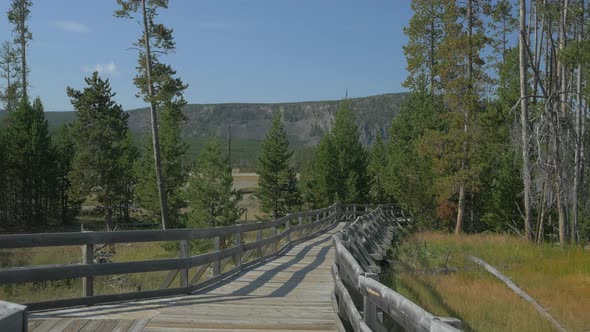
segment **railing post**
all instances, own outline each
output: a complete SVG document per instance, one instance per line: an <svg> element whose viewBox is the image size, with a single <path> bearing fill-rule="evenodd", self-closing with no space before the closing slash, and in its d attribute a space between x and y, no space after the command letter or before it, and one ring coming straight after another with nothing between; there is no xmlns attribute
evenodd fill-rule
<svg viewBox="0 0 590 332"><path fill-rule="evenodd" d="M303 224L303 218L304 217L300 216L298 218L298 225L301 227ZM302 228L300 228L299 234L299 238L302 238L304 235L304 229Z"/></svg>
<svg viewBox="0 0 590 332"><path fill-rule="evenodd" d="M180 257L183 258L188 258L189 256L190 249L190 245L188 240L180 240ZM188 287L188 276L189 270L190 269L186 268L184 269L180 269L180 288L184 288Z"/></svg>
<svg viewBox="0 0 590 332"><path fill-rule="evenodd" d="M262 240L262 229L258 229L256 233L256 240L257 242ZM259 258L262 257L262 247L258 247L257 250L257 255ZM258 224L260 224L263 222L259 221Z"/></svg>
<svg viewBox="0 0 590 332"><path fill-rule="evenodd" d="M316 219L315 222L319 221L321 219L321 215L319 213L316 215ZM310 233L314 233L315 229L313 226L312 229L311 228Z"/></svg>
<svg viewBox="0 0 590 332"><path fill-rule="evenodd" d="M220 274L221 272L221 259L219 258L213 261L213 276L216 276ZM214 251L219 251L221 247L221 238L220 236L216 236L214 239Z"/></svg>
<svg viewBox="0 0 590 332"><path fill-rule="evenodd" d="M272 242L272 247L273 253L277 253L278 248L276 239L275 241ZM277 228L278 227L274 226L272 228L272 236L273 238L277 236Z"/></svg>
<svg viewBox="0 0 590 332"><path fill-rule="evenodd" d="M367 325L374 331L381 331L380 327L381 325L378 318L378 313L377 306L370 300L368 296L363 296L363 307L364 319ZM365 277L378 281L378 275L374 273L364 273Z"/></svg>
<svg viewBox="0 0 590 332"><path fill-rule="evenodd" d="M291 241L290 224L290 219L287 219L285 223L285 231L288 232L286 238L287 243L290 243Z"/></svg>
<svg viewBox="0 0 590 332"><path fill-rule="evenodd" d="M94 250L94 244L86 244L82 247L83 257L83 264L89 265L93 264ZM92 276L88 277L82 277L82 288L83 296L93 296L93 277Z"/></svg>
<svg viewBox="0 0 590 332"><path fill-rule="evenodd" d="M240 230L235 234L235 246L240 247L240 248L239 252L235 255L234 260L235 265L236 267L240 267L242 264L241 258L242 256L242 251L241 247L242 243L242 236L240 224L236 225L238 226Z"/></svg>

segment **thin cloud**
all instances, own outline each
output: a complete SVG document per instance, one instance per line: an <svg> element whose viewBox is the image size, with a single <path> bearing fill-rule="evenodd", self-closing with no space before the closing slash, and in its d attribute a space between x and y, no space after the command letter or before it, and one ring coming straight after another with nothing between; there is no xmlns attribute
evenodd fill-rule
<svg viewBox="0 0 590 332"><path fill-rule="evenodd" d="M90 32L90 30L88 26L82 23L76 22L74 21L58 20L54 22L55 26L60 29L68 32L81 33L86 33Z"/></svg>
<svg viewBox="0 0 590 332"><path fill-rule="evenodd" d="M112 61L106 64L97 64L91 67L85 67L84 70L86 72L92 72L97 71L100 75L115 76L119 74L119 72L116 64Z"/></svg>

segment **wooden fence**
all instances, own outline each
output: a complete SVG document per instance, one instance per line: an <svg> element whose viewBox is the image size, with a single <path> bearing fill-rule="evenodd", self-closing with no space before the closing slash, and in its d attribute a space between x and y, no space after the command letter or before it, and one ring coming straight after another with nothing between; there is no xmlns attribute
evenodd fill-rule
<svg viewBox="0 0 590 332"><path fill-rule="evenodd" d="M82 246L82 262L77 264L43 265L6 268L0 270L0 285L55 280L82 278L81 297L27 303L28 310L37 310L133 300L184 294L188 294L218 282L250 266L279 254L295 243L309 238L343 220L352 220L367 211L368 205L334 205L327 208L312 211L293 213L277 220L260 223L201 229L146 230L132 231L30 234L14 235L0 235L0 249L60 246ZM119 243L144 242L158 242L160 241L179 241L179 254L177 258L124 262L113 262L98 264L94 261L95 247ZM148 272L170 271L160 285L160 289L103 295L94 295L94 278L98 276ZM213 251L191 256L191 240L213 240ZM256 232L255 241L246 243L243 234L247 232ZM180 280L177 287L171 286L174 280ZM196 268L194 275L189 275L190 268Z"/></svg>
<svg viewBox="0 0 590 332"><path fill-rule="evenodd" d="M396 230L402 228L401 224L409 222L404 216L390 207L380 206L370 212L359 217L355 221L333 236L333 245L336 251L336 260L332 267L332 272L335 285L334 291L340 316L346 324L355 331L388 331L385 315L389 317L389 321L400 326L407 331L458 331L462 324L459 320L434 316L398 293L379 282L378 274L381 270L379 262L384 259Z"/></svg>

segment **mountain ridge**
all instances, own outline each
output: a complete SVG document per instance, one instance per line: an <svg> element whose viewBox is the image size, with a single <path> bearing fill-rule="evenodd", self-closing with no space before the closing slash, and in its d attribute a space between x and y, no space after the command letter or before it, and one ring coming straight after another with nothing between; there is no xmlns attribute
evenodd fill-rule
<svg viewBox="0 0 590 332"><path fill-rule="evenodd" d="M244 160L243 164L255 163L256 156L260 149L260 143L264 138L271 122L272 112L277 111L281 112L285 128L294 150L305 150L316 145L321 137L330 129L341 100L288 102L278 103L247 103L187 104L183 111L187 119L183 129L183 136L191 146L189 154L196 154L208 136L215 136L225 141L230 125L232 134L232 153L236 150L235 156ZM387 130L392 120L398 113L409 93L388 93L364 97L350 98L351 107L356 116L361 142L366 146L371 145L378 132L387 138ZM150 115L147 107L129 110L129 127L133 134L137 143L150 132ZM45 112L51 132L55 132L62 124L74 121L75 111L61 112ZM0 127L6 124L6 112L0 111Z"/></svg>

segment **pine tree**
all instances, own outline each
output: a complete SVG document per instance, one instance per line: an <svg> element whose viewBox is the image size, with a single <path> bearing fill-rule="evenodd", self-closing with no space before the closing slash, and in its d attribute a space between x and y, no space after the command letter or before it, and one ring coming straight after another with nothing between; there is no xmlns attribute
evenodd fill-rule
<svg viewBox="0 0 590 332"><path fill-rule="evenodd" d="M72 163L75 152L75 143L72 136L72 130L71 125L65 124L59 129L54 141L54 149L56 156L56 163L57 203L56 210L58 214L58 219L64 224L72 222L79 211L82 202L79 198L76 199L70 195L71 185L69 174L72 168Z"/></svg>
<svg viewBox="0 0 590 332"><path fill-rule="evenodd" d="M21 90L18 97L27 97L27 87L28 89L27 77L29 70L27 63L27 51L28 41L32 39L32 35L27 24L32 4L31 0L13 0L10 8L7 14L9 23L13 25L14 42L18 47L17 51L20 58L20 63L18 68L18 72L20 75L20 82L19 86Z"/></svg>
<svg viewBox="0 0 590 332"><path fill-rule="evenodd" d="M330 134L326 134L321 139L315 150L314 157L303 169L301 180L302 195L308 209L315 209L327 206L336 201L336 164L337 160L334 151Z"/></svg>
<svg viewBox="0 0 590 332"><path fill-rule="evenodd" d="M378 133L372 148L368 170L370 177L370 194L372 202L378 204L386 203L387 198L386 197L385 184L387 180L386 178L387 162L385 145L382 139L381 133Z"/></svg>
<svg viewBox="0 0 590 332"><path fill-rule="evenodd" d="M409 74L403 85L415 91L425 80L429 93L434 93L440 89L440 79L438 78L437 67L439 63L439 59L438 55L440 42L444 34L443 26L443 15L444 9L442 0L412 0L411 5L413 13L408 26L404 28L404 32L409 38L408 43L402 47L407 60L407 69Z"/></svg>
<svg viewBox="0 0 590 332"><path fill-rule="evenodd" d="M476 118L482 92L482 87L487 78L486 73L483 67L485 63L481 55L488 41L484 33L483 22L481 17L485 0L468 0L466 4L462 5L453 0L443 0L444 12L443 20L445 33L439 50L440 62L437 68L441 78L441 86L444 93L445 105L452 111L448 116L449 130L438 137L434 135L430 136L431 142L442 141L446 142L442 158L436 158L438 162L439 182L439 197L445 197L457 201L457 209L455 233L462 233L465 214L465 209L468 195L479 191L478 175L479 165L469 160L477 154L477 137ZM441 154L440 149L434 154Z"/></svg>
<svg viewBox="0 0 590 332"><path fill-rule="evenodd" d="M441 117L445 112L444 106L438 97L430 94L424 81L422 87L416 91L412 92L402 106L398 115L393 119L389 132L389 140L387 146L387 167L385 189L388 197L392 197L399 206L410 213L422 224L427 224L431 226L436 217L436 210L437 206L435 198L434 185L435 177L433 173L431 158L419 152L420 142L425 133L430 130L441 130Z"/></svg>
<svg viewBox="0 0 590 332"><path fill-rule="evenodd" d="M75 141L75 154L70 175L72 183L72 191L77 199L94 193L104 209L104 218L107 230L112 230L113 212L113 207L116 203L119 185L125 180L126 173L124 169L126 165L122 161L125 143L128 132L127 122L128 114L124 113L123 108L112 99L116 94L112 92L108 78L104 80L99 77L96 71L92 76L84 79L87 85L81 92L68 87L67 91L77 115L72 134Z"/></svg>
<svg viewBox="0 0 590 332"><path fill-rule="evenodd" d="M240 215L240 209L237 205L241 199L241 193L232 188L233 184L232 172L227 163L227 159L222 156L222 151L220 143L214 138L210 138L201 151L196 162L189 180L187 195L191 210L186 226L192 228L216 227L234 224Z"/></svg>
<svg viewBox="0 0 590 332"><path fill-rule="evenodd" d="M296 192L290 189L292 187L296 188L296 185L292 186L291 182L296 182L289 166L289 161L293 153L289 149L289 143L286 132L281 121L281 115L278 111L273 114L271 126L267 133L262 145L261 154L258 159L260 166L258 171L259 175L258 188L256 195L260 201L262 211L270 215L274 219L278 219L290 211L288 199L289 201L290 192Z"/></svg>
<svg viewBox="0 0 590 332"><path fill-rule="evenodd" d="M181 80L172 76L176 73L171 67L160 62L157 54L167 54L175 49L175 43L172 36L173 29L166 28L163 24L155 23L159 10L168 8L168 0L117 0L119 7L115 12L115 16L123 18L134 19L133 15L137 13L142 17L142 37L133 45L140 50L137 69L138 73L134 80L135 85L139 88L140 94L150 106L152 142L156 180L161 217L162 228L166 229L168 221L167 184L162 164L168 161L162 161L161 156L157 109L162 103L182 101L182 92L187 86L183 84ZM179 212L173 210L173 215ZM174 97L180 100L174 101Z"/></svg>
<svg viewBox="0 0 590 332"><path fill-rule="evenodd" d="M286 186L284 190L285 194L285 200L287 211L299 211L302 206L303 202L299 183L296 172L294 167L288 167Z"/></svg>
<svg viewBox="0 0 590 332"><path fill-rule="evenodd" d="M9 41L4 41L0 47L0 76L5 82L3 91L0 91L0 100L3 104L6 111L10 113L12 111L18 106L18 74L17 70L18 62L18 54Z"/></svg>
<svg viewBox="0 0 590 332"><path fill-rule="evenodd" d="M133 137L129 129L121 145L121 156L119 162L121 171L121 180L116 188L115 193L116 191L113 207L113 211L118 221L121 222L127 223L131 222L131 207L134 202L137 179L136 173L133 167L140 156L137 148L133 142Z"/></svg>
<svg viewBox="0 0 590 332"><path fill-rule="evenodd" d="M364 203L368 201L369 197L369 179L367 171L367 166L368 160L367 154L360 142L360 137L353 113L351 107L350 100L346 99L341 102L340 107L335 116L334 125L330 133L330 141L333 148L328 152L333 154L333 158L336 162L334 183L335 195L336 200L345 203Z"/></svg>
<svg viewBox="0 0 590 332"><path fill-rule="evenodd" d="M9 220L9 212L8 210L9 206L8 202L9 198L9 189L8 166L8 158L6 136L5 138L4 132L0 132L0 225L6 225Z"/></svg>
<svg viewBox="0 0 590 332"><path fill-rule="evenodd" d="M187 206L183 198L182 188L188 179L188 170L184 162L188 146L181 137L182 125L185 120L181 108L185 103L173 102L168 102L160 109L162 112L160 132L160 138L162 157L164 161L162 171L167 181L166 192L168 207L168 227L172 228L181 226L185 224L181 210ZM144 145L142 156L137 161L134 167L137 180L135 194L138 204L147 211L149 220L157 221L161 214L159 200L157 193L156 175L153 160L153 149L149 136Z"/></svg>
<svg viewBox="0 0 590 332"><path fill-rule="evenodd" d="M47 122L44 116L43 105L37 97L32 106L25 96L19 104L18 108L9 115L9 124L6 131L7 177L10 181L9 186L11 205L10 218L17 223L31 223L44 224L51 220L49 209L55 198L55 185L56 173L55 160L52 150L51 139L49 135Z"/></svg>

